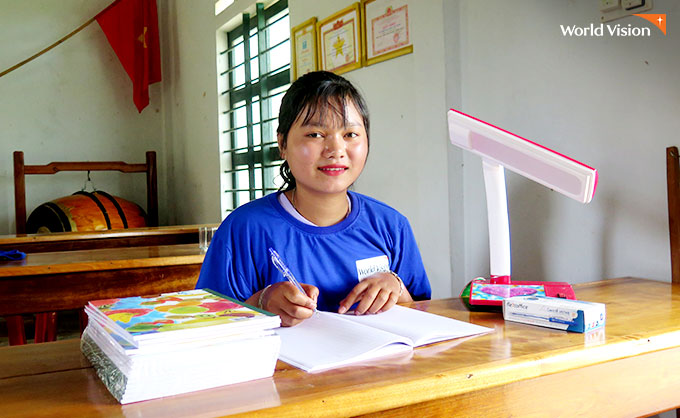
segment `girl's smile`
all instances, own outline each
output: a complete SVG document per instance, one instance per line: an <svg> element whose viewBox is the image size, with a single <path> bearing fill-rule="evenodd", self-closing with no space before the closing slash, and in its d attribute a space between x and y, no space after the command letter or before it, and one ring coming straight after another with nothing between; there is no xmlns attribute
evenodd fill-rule
<svg viewBox="0 0 680 418"><path fill-rule="evenodd" d="M325 174L331 176L337 176L342 174L349 168L346 166L342 165L338 165L332 164L334 165L330 165L319 167L318 169Z"/></svg>

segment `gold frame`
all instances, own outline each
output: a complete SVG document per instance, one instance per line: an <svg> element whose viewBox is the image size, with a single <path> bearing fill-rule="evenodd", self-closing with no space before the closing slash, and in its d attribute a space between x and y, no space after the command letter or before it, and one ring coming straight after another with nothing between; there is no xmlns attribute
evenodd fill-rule
<svg viewBox="0 0 680 418"><path fill-rule="evenodd" d="M298 74L298 52L296 48L297 40L296 36L301 32L302 35L311 32L313 45L311 46L312 52L313 66L312 71L315 71L319 69L318 51L317 43L318 45L317 34L317 17L313 17L296 26L291 29L291 49L292 57L291 61L292 77L293 81L303 74Z"/></svg>
<svg viewBox="0 0 680 418"><path fill-rule="evenodd" d="M372 40L372 35L368 20L366 9L367 5L378 0L362 0L361 2L363 26L363 49L364 53L363 57L364 65L368 66L403 55L408 54L413 52L413 44L410 38L411 29L410 28L410 23L407 18L406 26L406 30L409 36L407 45L389 51L384 53L378 54L370 58L368 56L368 52L370 49L369 40ZM404 3L402 7L406 7L407 15L410 4L409 0L395 0L395 2Z"/></svg>
<svg viewBox="0 0 680 418"><path fill-rule="evenodd" d="M337 74L341 74L361 67L363 60L363 22L360 3L356 2L348 7L339 11L328 17L317 22L317 53L319 69L333 72ZM325 64L324 47L322 42L323 34L322 30L330 24L344 22L344 18L351 14L355 14L356 18L356 29L353 33L354 38L355 54L354 61L334 68L330 68Z"/></svg>

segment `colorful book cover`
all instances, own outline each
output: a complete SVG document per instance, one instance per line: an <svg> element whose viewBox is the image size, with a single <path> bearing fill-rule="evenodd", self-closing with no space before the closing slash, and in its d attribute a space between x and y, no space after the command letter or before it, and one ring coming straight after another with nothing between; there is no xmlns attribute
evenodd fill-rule
<svg viewBox="0 0 680 418"><path fill-rule="evenodd" d="M91 301L85 309L93 320L110 324L122 336L135 344L141 340L162 339L169 333L175 335L174 331L194 330L189 334L197 336L205 335L217 326L222 330L230 330L276 328L280 323L279 317L206 289L196 289L155 295Z"/></svg>

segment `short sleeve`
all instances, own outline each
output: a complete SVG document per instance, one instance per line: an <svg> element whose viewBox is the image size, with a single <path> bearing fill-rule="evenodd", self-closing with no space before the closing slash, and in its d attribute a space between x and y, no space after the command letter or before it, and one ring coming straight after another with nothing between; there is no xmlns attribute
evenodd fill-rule
<svg viewBox="0 0 680 418"><path fill-rule="evenodd" d="M244 266L238 266L239 257L234 257L231 237L229 225L223 225L218 230L212 240L203 262L196 288L205 288L213 290L241 301L245 301L253 294L258 291L256 284L251 280L246 279L242 274Z"/></svg>
<svg viewBox="0 0 680 418"><path fill-rule="evenodd" d="M414 300L425 300L431 298L431 288L413 232L407 219L404 217L394 241L395 245L393 249L393 257L391 269L401 277L406 287Z"/></svg>

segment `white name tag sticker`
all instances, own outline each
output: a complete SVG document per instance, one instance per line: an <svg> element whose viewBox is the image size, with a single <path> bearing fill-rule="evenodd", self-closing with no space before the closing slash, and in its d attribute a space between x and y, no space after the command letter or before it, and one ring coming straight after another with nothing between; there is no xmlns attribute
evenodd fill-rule
<svg viewBox="0 0 680 418"><path fill-rule="evenodd" d="M378 272L385 272L389 271L389 261L387 255L384 255L360 260L356 260L356 265L358 277L359 282L360 281Z"/></svg>

